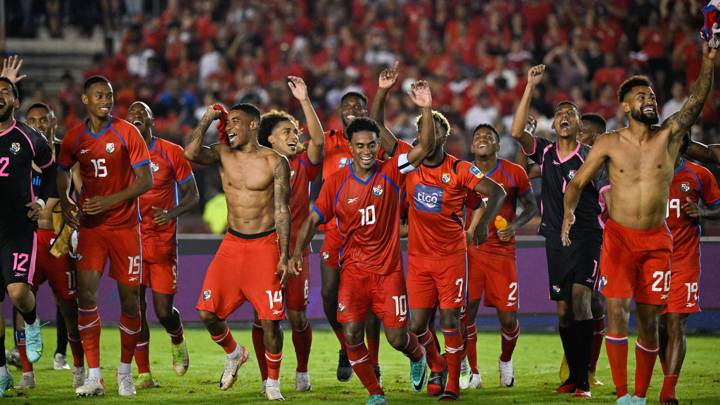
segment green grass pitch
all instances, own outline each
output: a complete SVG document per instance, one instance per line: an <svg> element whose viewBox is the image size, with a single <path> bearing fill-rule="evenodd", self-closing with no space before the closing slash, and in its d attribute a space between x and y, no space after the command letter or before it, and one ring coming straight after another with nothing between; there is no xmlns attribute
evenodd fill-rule
<svg viewBox="0 0 720 405"><path fill-rule="evenodd" d="M70 384L70 371L52 371L51 354L54 349L55 333L53 327L44 327L45 354L36 367L37 388L26 391L11 390L0 402L33 404L84 403L152 403L177 404L183 403L250 404L265 402L259 391L260 385L257 363L253 354L239 372L237 384L227 392L219 391L217 383L223 367L224 353L210 338L203 328L186 329L191 361L188 374L178 378L171 369L170 343L164 331L153 327L151 346L151 368L160 388L139 391L135 399L118 398L114 372L119 358L119 331L115 328L104 328L101 334L103 375L107 384L107 395L102 398L76 398ZM599 403L615 403L606 353L601 354L597 375L607 385L593 389L593 399L579 400L551 392L558 384L558 369L561 357L561 347L558 335L529 333L521 334L514 356L516 386L506 390L498 387L497 359L500 347L499 335L495 333L480 333L478 345L479 361L485 388L462 392L461 401L467 403L500 404L551 404L576 402ZM356 377L345 383L339 383L335 378L338 344L334 335L325 329L313 332L313 345L310 362L312 392L298 393L294 391L295 357L290 335L286 333L281 379L283 393L287 400L304 404L363 404L367 395ZM712 336L690 336L688 340L688 353L677 391L682 404L720 404L720 338ZM424 393L411 393L408 376L408 360L384 342L381 347L380 359L388 402L396 404L428 404L438 402ZM648 397L648 403L657 403L663 373L657 363ZM252 350L249 330L235 330L234 334L239 343ZM629 370L634 370L633 338L631 338ZM21 373L13 368L11 372L17 383ZM630 371L629 379L632 392L633 375Z"/></svg>

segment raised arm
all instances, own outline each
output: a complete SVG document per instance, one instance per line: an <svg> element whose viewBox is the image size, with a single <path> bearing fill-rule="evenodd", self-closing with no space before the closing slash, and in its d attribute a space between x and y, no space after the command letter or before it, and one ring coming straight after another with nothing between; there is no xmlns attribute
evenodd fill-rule
<svg viewBox="0 0 720 405"><path fill-rule="evenodd" d="M2 71L0 71L0 76L4 77L16 84L28 76L26 75L19 75L19 71L23 64L23 60L17 54L3 60Z"/></svg>
<svg viewBox="0 0 720 405"><path fill-rule="evenodd" d="M421 128L418 134L417 140L417 144L408 154L408 162L414 167L418 167L427 156L432 152L435 147L435 127L432 116L432 100L430 88L426 81L421 80L412 84L411 89L408 93L413 102L422 109Z"/></svg>
<svg viewBox="0 0 720 405"><path fill-rule="evenodd" d="M373 100L371 108L371 118L375 120L379 125L381 129L380 135L381 141L381 146L385 151L389 153L394 149L397 142L396 136L384 125L384 112L385 102L390 89L394 86L398 78L398 72L399 62L395 61L392 67L385 69L380 73L378 83L378 90Z"/></svg>
<svg viewBox="0 0 720 405"><path fill-rule="evenodd" d="M608 152L610 145L608 140L611 136L598 137L586 160L575 174L573 178L567 186L564 196L564 216L561 234L562 242L564 246L569 246L571 242L569 238L570 230L575 221L574 211L578 203L583 189L595 176L605 163L608 157Z"/></svg>
<svg viewBox="0 0 720 405"><path fill-rule="evenodd" d="M209 165L219 161L219 156L217 152L214 148L203 145L203 139L206 132L212 122L220 117L222 113L211 105L207 109L202 118L192 132L189 140L185 147L184 155L188 160L201 165Z"/></svg>
<svg viewBox="0 0 720 405"><path fill-rule="evenodd" d="M481 194L487 198L486 205L478 222L474 229L475 229L473 240L476 245L482 243L487 239L488 227L491 220L494 219L501 208L506 195L506 193L502 186L486 176L474 187L474 192Z"/></svg>
<svg viewBox="0 0 720 405"><path fill-rule="evenodd" d="M307 149L308 157L310 161L314 166L323 161L324 132L321 123L309 98L307 87L302 78L294 76L288 76L288 85L293 95L300 103L307 123L310 139Z"/></svg>
<svg viewBox="0 0 720 405"><path fill-rule="evenodd" d="M720 144L716 144L706 145L696 141L690 140L690 142L687 151L685 152L685 156L693 160L695 160L705 164L710 163L720 164Z"/></svg>
<svg viewBox="0 0 720 405"><path fill-rule="evenodd" d="M290 243L291 216L290 207L290 169L288 161L285 157L280 157L274 171L274 215L276 231L278 235L278 242L280 249L280 258L278 264L276 273L284 284L288 271L288 263ZM290 274L296 274L291 269Z"/></svg>
<svg viewBox="0 0 720 405"><path fill-rule="evenodd" d="M546 66L541 64L531 67L528 72L527 83L522 97L517 107L513 120L511 131L512 137L518 141L525 153L533 150L534 141L533 136L529 132L525 130L529 122L529 116L530 106L534 90L542 80Z"/></svg>
<svg viewBox="0 0 720 405"><path fill-rule="evenodd" d="M687 99L679 112L669 119L663 125L670 128L670 132L671 140L678 143L682 137L692 126L699 117L712 86L717 50L704 43L703 46L703 56L700 74L692 86Z"/></svg>

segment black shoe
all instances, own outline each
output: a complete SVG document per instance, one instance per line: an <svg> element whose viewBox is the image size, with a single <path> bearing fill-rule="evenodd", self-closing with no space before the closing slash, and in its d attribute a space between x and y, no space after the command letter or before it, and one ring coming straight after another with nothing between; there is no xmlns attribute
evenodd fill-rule
<svg viewBox="0 0 720 405"><path fill-rule="evenodd" d="M446 382L447 376L447 370L443 370L445 371L437 372L431 371L430 375L427 382L427 389L428 395L433 396L438 396L442 394L444 390Z"/></svg>
<svg viewBox="0 0 720 405"><path fill-rule="evenodd" d="M342 348L339 352L337 372L337 377L338 381L343 382L347 382L352 377L353 371L346 353Z"/></svg>
<svg viewBox="0 0 720 405"><path fill-rule="evenodd" d="M445 391L439 398L440 401L455 401L459 399L459 394L449 391Z"/></svg>

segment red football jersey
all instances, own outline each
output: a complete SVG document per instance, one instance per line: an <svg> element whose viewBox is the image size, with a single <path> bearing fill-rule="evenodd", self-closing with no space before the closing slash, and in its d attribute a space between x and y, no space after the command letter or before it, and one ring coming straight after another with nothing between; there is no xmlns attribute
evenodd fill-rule
<svg viewBox="0 0 720 405"><path fill-rule="evenodd" d="M414 255L436 257L448 256L466 251L466 243L463 218L463 210L468 192L474 193L474 189L483 177L481 171L471 163L446 154L443 161L438 166L432 167L423 164L405 178L409 206L408 229L408 253Z"/></svg>
<svg viewBox="0 0 720 405"><path fill-rule="evenodd" d="M377 162L373 174L365 181L358 178L352 170L352 163L326 180L313 209L323 223L334 217L343 240L343 248L341 252L341 261L344 268L353 267L377 274L387 274L402 270L400 255L399 230L399 215L403 174L414 169L407 161L407 153L397 153L393 158L383 162Z"/></svg>
<svg viewBox="0 0 720 405"><path fill-rule="evenodd" d="M673 255L689 255L698 247L700 235L700 228L696 220L688 216L681 207L687 203L686 198L690 198L692 202L697 203L701 200L705 205L714 206L720 203L720 190L714 177L710 171L704 167L695 163L683 160L682 164L677 168L670 186L667 214L667 224L673 235Z"/></svg>
<svg viewBox="0 0 720 405"><path fill-rule="evenodd" d="M343 130L333 130L324 131L324 155L322 169L323 182L326 180L332 175L348 165L352 162L352 155L350 151L347 139L345 138Z"/></svg>
<svg viewBox="0 0 720 405"><path fill-rule="evenodd" d="M294 251L295 242L300 228L309 215L309 211L310 201L309 197L310 183L316 179L320 170L320 164L314 165L310 161L306 151L289 159L291 174L290 178L291 190L290 202L291 214L291 252Z"/></svg>
<svg viewBox="0 0 720 405"><path fill-rule="evenodd" d="M108 124L97 133L92 133L86 124L78 125L66 134L62 143L58 164L67 171L78 161L83 184L79 203L81 207L84 200L96 196L107 196L124 190L133 183L135 176L132 169L150 163L148 149L140 133L135 126L122 119L110 117ZM103 226L108 227L125 227L137 224L139 213L136 200L124 201L102 214L90 216L81 215L80 224L85 227Z"/></svg>
<svg viewBox="0 0 720 405"><path fill-rule="evenodd" d="M172 142L157 137L153 137L149 146L150 164L153 177L153 185L152 189L140 196L140 209L142 218L141 235L154 234L174 234L176 230L176 220L172 220L162 226L156 225L153 219L155 215L153 206L168 210L173 208L178 204L179 193L178 186L192 179L193 175L190 163L185 159L183 148Z"/></svg>
<svg viewBox="0 0 720 405"><path fill-rule="evenodd" d="M510 223L515 217L518 198L532 191L532 187L526 171L520 166L516 164L503 159L498 159L496 166L485 175L502 186L506 192L506 196L502 206L498 214L503 217ZM493 217L488 227L488 240L479 246L471 245L470 249L476 249L482 252L496 255L515 256L515 238L507 242L503 242L499 240ZM472 208L479 207L481 200L479 195L471 192L468 196L468 223L472 213Z"/></svg>

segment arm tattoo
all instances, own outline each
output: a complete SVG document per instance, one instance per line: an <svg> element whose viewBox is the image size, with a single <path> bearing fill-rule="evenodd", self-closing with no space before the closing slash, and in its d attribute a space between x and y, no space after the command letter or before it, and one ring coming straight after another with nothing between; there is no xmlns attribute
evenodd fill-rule
<svg viewBox="0 0 720 405"><path fill-rule="evenodd" d="M197 163L206 165L214 163L220 158L217 153L213 148L202 145L205 134L212 122L202 119L196 126L191 133L189 141L186 146L186 157L190 160ZM192 158L187 155L191 154Z"/></svg>
<svg viewBox="0 0 720 405"><path fill-rule="evenodd" d="M714 62L708 59L704 59L699 77L692 86L687 100L680 111L673 120L677 128L675 135L681 136L687 132L699 117L712 86L714 69Z"/></svg>
<svg viewBox="0 0 720 405"><path fill-rule="evenodd" d="M291 216L289 203L290 199L290 170L288 162L285 157L281 157L278 162L274 170L274 206L275 204L274 214L276 230L279 238L280 252L281 256L289 257L290 240Z"/></svg>

